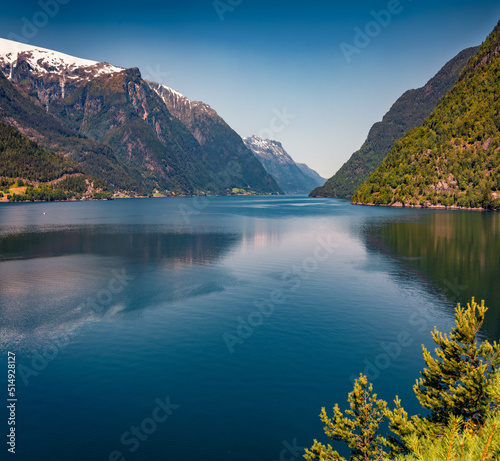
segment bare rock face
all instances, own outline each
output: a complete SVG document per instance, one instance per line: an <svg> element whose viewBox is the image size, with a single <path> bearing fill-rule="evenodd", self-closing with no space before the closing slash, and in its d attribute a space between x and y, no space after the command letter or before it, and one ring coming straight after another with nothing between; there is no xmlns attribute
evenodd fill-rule
<svg viewBox="0 0 500 461"><path fill-rule="evenodd" d="M45 107L53 100L68 97L81 85L97 77L123 72L125 69L104 63L77 58L50 50L4 39L0 39L0 70L11 82L27 86L36 92L37 97Z"/></svg>
<svg viewBox="0 0 500 461"><path fill-rule="evenodd" d="M219 176L225 175L229 183L233 183L235 187L251 191L255 190L257 183L264 182L260 187L270 192L281 191L273 176L269 174L236 132L208 105L199 101L192 101L178 92L164 85L147 81L149 86L161 99L170 113L178 120L183 123L204 150L204 160L213 165Z"/></svg>
<svg viewBox="0 0 500 461"><path fill-rule="evenodd" d="M227 194L235 187L253 193L277 194L282 192L276 182L247 148L240 137L207 105L201 102L193 102L165 86L143 80L138 68L126 69L109 64L78 58L54 51L0 38L0 71L14 87L7 90L19 92L17 108L9 107L9 123L27 131L43 133L49 125L53 128L52 138L57 138L57 152L65 151L89 167L112 187L135 190L142 194L158 190L167 195ZM89 139L102 146L95 151L106 152L108 159L98 158L99 152L92 152L92 159L87 158ZM34 105L45 111L45 118L39 114L35 117L22 116L23 110ZM108 180L118 164L121 170L118 176L127 180ZM50 148L51 141L47 140L45 147Z"/></svg>

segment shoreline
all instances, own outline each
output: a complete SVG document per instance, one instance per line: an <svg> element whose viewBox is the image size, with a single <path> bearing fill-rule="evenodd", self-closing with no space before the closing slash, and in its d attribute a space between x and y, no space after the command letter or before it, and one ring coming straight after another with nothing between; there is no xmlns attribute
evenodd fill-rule
<svg viewBox="0 0 500 461"><path fill-rule="evenodd" d="M146 199L169 198L184 198L207 197L240 197L245 196L249 197L254 196L254 197L281 196L286 196L286 194L229 194L225 195L176 195L148 196L113 196L110 198L98 199L90 198L82 200L72 198L65 200L34 200L12 201L7 199L6 196L0 198L0 203L39 203L62 202L77 202L100 201L126 200L137 199Z"/></svg>
<svg viewBox="0 0 500 461"><path fill-rule="evenodd" d="M357 202L351 202L352 205L368 206L385 207L397 208L432 209L450 210L457 211L481 211L494 212L500 210L495 210L484 208L468 208L457 206L458 205L446 206L441 204L435 205L405 205L397 201L395 204L380 204Z"/></svg>

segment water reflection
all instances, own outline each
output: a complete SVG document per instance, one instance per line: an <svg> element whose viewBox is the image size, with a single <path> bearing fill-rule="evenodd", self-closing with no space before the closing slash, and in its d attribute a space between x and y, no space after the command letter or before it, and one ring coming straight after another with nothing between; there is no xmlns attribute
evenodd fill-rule
<svg viewBox="0 0 500 461"><path fill-rule="evenodd" d="M500 213L453 212L439 212L389 221L366 229L365 237L369 247L386 253L398 259L402 265L422 275L454 306L459 302L465 304L473 295L478 300L483 298L490 309L487 315L485 329L495 339L500 338L500 292L498 256L500 252Z"/></svg>
<svg viewBox="0 0 500 461"><path fill-rule="evenodd" d="M62 331L71 332L83 325L126 311L138 311L152 305L165 304L223 290L232 280L231 275L217 263L240 242L241 236L231 233L174 233L144 226L81 226L56 229L50 231L0 235L0 340L3 344L44 341Z"/></svg>
<svg viewBox="0 0 500 461"><path fill-rule="evenodd" d="M16 259L28 259L52 257L81 254L92 254L111 257L124 257L139 260L155 261L164 259L192 263L207 263L214 262L232 246L237 243L240 237L234 234L210 233L178 233L163 231L145 226L100 226L77 226L62 228L53 228L44 232L38 229L33 231L0 236L0 261Z"/></svg>
<svg viewBox="0 0 500 461"><path fill-rule="evenodd" d="M432 211L351 206L347 201L303 198L213 197L201 212L183 216L181 205L192 206L192 199L171 199L39 204L8 204L0 207L0 349L18 351L18 362L34 369L37 352L52 362L33 378L19 410L25 438L18 455L23 459L50 459L54 451L76 461L107 459L111 451L120 448L120 438L126 428L140 423L150 412L156 397L169 395L182 409L140 449L140 459L222 459L229 451L241 461L277 458L283 439L305 444L321 432L318 409L343 401L352 387L349 376L358 374L405 331L413 340L376 378L377 392L389 399L398 393L410 414L418 410L411 387L422 365L420 344L432 341L428 333L433 325L446 332L452 324L453 302L434 296L446 288L446 280L460 284L477 268L483 276L494 267L496 228L486 215L471 214L472 222L485 219L483 231L469 228L469 221L460 222L459 215ZM275 303L273 314L255 322L251 333L230 355L222 334L248 332L239 326L255 316L256 301L269 300L275 290L283 290L286 301ZM249 447L234 442L247 432L262 443ZM475 239L466 256L459 254L469 234ZM53 356L53 344L67 344L64 334L71 336L69 344ZM465 276L453 269L457 260L467 268ZM325 252L315 253L320 239L329 244ZM493 303L484 293L488 289L480 286L475 294ZM442 287L436 281L443 270ZM195 448L186 456L186 444ZM417 323L411 321L417 311Z"/></svg>

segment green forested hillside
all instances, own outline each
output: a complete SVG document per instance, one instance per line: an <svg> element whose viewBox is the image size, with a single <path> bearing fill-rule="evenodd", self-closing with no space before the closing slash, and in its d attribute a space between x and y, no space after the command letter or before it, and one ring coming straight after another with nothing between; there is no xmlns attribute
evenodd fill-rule
<svg viewBox="0 0 500 461"><path fill-rule="evenodd" d="M0 122L0 176L12 178L22 178L28 180L40 182L48 182L59 178L66 174L83 173L82 168L74 161L68 160L41 147L24 136L15 128Z"/></svg>
<svg viewBox="0 0 500 461"><path fill-rule="evenodd" d="M483 44L476 56L470 59L453 89L445 95L423 125L411 131L396 143L381 165L356 192L352 199L354 203L407 206L429 206L433 205L496 209L500 209L500 177L498 169L500 165L500 22Z"/></svg>
<svg viewBox="0 0 500 461"><path fill-rule="evenodd" d="M384 158L389 152L394 143L410 130L421 125L434 109L442 96L453 87L468 60L478 51L479 47L474 47L462 51L445 65L424 87L406 92L393 105L382 121L374 124L370 131L366 140L361 148L351 156L349 160L341 167L339 171L322 186L311 192L310 196L331 197L351 197L357 189L381 163Z"/></svg>
<svg viewBox="0 0 500 461"><path fill-rule="evenodd" d="M41 107L35 98L21 92L0 72L0 121L19 127L40 145L54 153L63 155L79 163L91 176L103 178L110 189L136 190L140 193L147 193L141 187L138 181L132 178L134 172L127 171L119 163L114 153L110 147L85 137L63 124Z"/></svg>
<svg viewBox="0 0 500 461"><path fill-rule="evenodd" d="M84 196L91 198L108 198L109 192L105 192L105 185L103 181L85 175L80 165L73 161L51 152L25 137L15 128L0 122L0 189L1 197L5 196L12 201L37 200L64 200L75 197L80 198ZM16 192L10 193L13 186Z"/></svg>

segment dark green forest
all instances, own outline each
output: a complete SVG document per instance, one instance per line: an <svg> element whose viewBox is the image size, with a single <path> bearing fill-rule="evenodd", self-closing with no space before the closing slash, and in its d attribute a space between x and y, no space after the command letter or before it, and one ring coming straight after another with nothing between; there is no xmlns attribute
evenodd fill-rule
<svg viewBox="0 0 500 461"><path fill-rule="evenodd" d="M453 89L443 97L434 111L425 121L422 127L414 129L396 143L381 165L356 192L351 200L355 203L386 205L419 206L454 206L466 208L500 209L500 177L498 169L500 162L500 58L498 51L500 44L500 23L485 42L476 56L469 61Z"/></svg>
<svg viewBox="0 0 500 461"><path fill-rule="evenodd" d="M424 87L404 93L394 104L381 122L375 123L371 129L366 140L360 149L352 155L339 171L322 186L311 192L310 196L327 197L341 197L350 198L356 190L382 162L384 158L390 151L395 142L410 130L419 126L423 123L426 117L430 115L435 108L441 97L449 91L457 81L461 72L470 58L478 51L479 47L473 47L462 51L442 68Z"/></svg>
<svg viewBox="0 0 500 461"><path fill-rule="evenodd" d="M14 178L21 178L33 181L42 182L48 182L59 178L66 174L83 173L83 169L76 162L64 158L51 152L26 138L15 128L0 122L0 176Z"/></svg>
<svg viewBox="0 0 500 461"><path fill-rule="evenodd" d="M11 201L42 201L65 200L73 198L80 199L85 196L96 199L110 198L111 194L106 189L106 184L102 180L86 176L81 166L74 161L63 157L47 150L23 135L15 128L0 122L0 185L2 197L6 196ZM26 190L21 193L10 193L10 187L22 187Z"/></svg>

